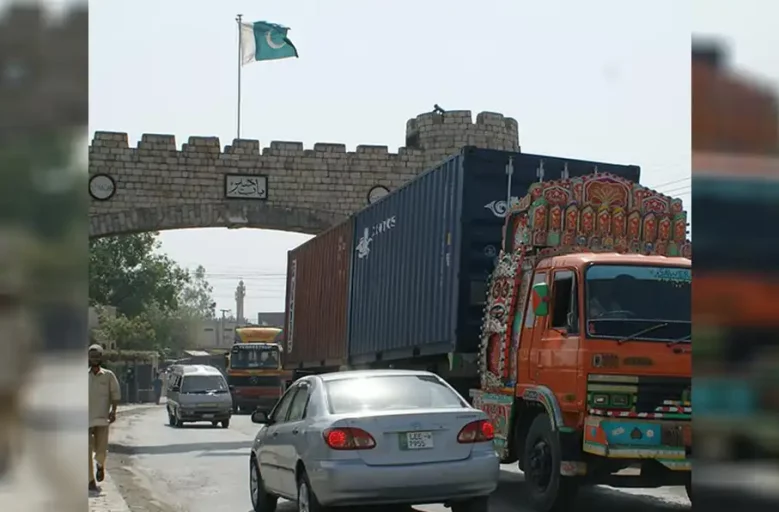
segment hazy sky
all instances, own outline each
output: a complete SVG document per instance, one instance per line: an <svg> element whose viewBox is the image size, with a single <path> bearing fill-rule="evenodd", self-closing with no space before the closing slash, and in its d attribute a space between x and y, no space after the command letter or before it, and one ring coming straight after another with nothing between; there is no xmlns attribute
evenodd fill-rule
<svg viewBox="0 0 779 512"><path fill-rule="evenodd" d="M759 44L759 36L741 37L750 28L729 12L725 1L717 14L696 7L696 14L707 15L705 23L691 24L690 4L674 0L640 3L617 0L532 2L523 0L482 1L446 0L375 2L348 0L269 2L184 0L102 0L90 2L90 130L128 131L132 145L145 133L175 133L179 146L191 135L218 135L223 146L230 143L236 132L237 37L235 15L242 12L245 21L267 20L292 27L289 36L299 49L300 59L251 64L243 68L243 137L259 139L264 147L272 140L301 140L309 149L317 141L342 142L351 150L358 144L388 144L392 150L403 144L406 120L439 104L446 109L495 110L518 119L522 149L528 152L641 165L643 182L689 201L690 147L689 43L691 26L710 32L732 32L738 36L735 60L751 68L775 66L769 75L779 79L770 47ZM162 233L163 249L184 266L205 265L220 308L234 309L233 293L239 277L247 284L246 312L250 319L259 311L283 310L287 251L309 238L304 235L256 230L197 229Z"/></svg>

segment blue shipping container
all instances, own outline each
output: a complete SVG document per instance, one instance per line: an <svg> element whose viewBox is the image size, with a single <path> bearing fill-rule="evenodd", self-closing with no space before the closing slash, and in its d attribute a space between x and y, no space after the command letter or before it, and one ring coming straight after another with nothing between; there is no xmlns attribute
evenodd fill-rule
<svg viewBox="0 0 779 512"><path fill-rule="evenodd" d="M594 172L608 172L638 182L640 167L591 162L467 147L438 167L424 173L394 192L356 214L349 314L349 360L353 365L451 353L477 353L487 279L493 269L500 246L508 193L506 168L509 158L513 156L512 198L523 197L532 182L585 175Z"/></svg>

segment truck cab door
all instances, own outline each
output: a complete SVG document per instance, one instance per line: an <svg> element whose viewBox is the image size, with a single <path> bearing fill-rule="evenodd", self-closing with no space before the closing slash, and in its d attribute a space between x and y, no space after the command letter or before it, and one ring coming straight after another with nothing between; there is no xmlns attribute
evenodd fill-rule
<svg viewBox="0 0 779 512"><path fill-rule="evenodd" d="M535 336L541 329L536 328L537 321L543 320L543 317L536 317L532 300L533 288L536 284L547 282L548 273L545 269L536 272L533 278L532 285L524 305L525 313L522 319L523 323L519 347L518 382L536 382L538 375L538 368L537 364L538 356L538 344L535 340Z"/></svg>
<svg viewBox="0 0 779 512"><path fill-rule="evenodd" d="M578 359L580 343L580 336L577 277L574 269L561 268L554 270L551 276L551 298L546 316L537 318L534 334L534 343L536 367L535 382L550 388L555 394L562 409L576 412L580 397L577 396L578 384Z"/></svg>

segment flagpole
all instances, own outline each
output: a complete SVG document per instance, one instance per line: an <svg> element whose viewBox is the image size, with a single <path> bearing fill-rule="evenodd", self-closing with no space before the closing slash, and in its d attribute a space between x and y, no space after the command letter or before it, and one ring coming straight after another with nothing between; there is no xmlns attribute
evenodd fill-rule
<svg viewBox="0 0 779 512"><path fill-rule="evenodd" d="M241 135L241 84L242 78L241 76L242 60L241 25L242 18L242 14L238 14L236 18L238 29L238 72L237 95L237 139L240 139Z"/></svg>

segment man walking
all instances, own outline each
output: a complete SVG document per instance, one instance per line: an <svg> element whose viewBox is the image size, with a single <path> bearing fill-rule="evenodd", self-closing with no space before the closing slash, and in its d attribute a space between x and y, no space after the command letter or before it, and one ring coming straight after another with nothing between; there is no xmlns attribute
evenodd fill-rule
<svg viewBox="0 0 779 512"><path fill-rule="evenodd" d="M103 350L100 345L91 345L88 352L89 369L89 491L99 491L96 482L104 481L105 473L105 462L107 453L109 425L115 421L117 409L121 396L119 383L115 375L112 371L102 367ZM95 472L95 461L98 467Z"/></svg>

